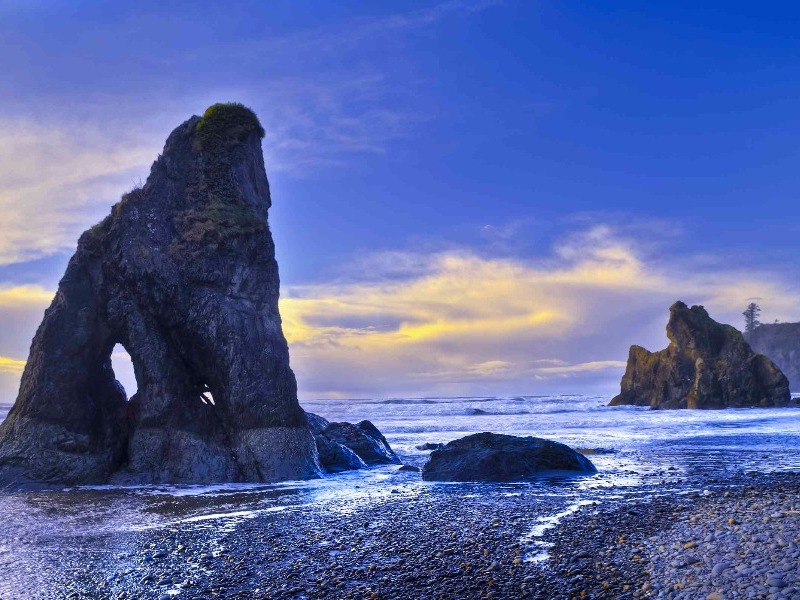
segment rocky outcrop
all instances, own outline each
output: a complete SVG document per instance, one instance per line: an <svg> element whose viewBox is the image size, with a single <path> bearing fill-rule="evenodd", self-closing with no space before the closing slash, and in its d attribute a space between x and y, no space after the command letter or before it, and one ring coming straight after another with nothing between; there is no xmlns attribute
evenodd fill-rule
<svg viewBox="0 0 800 600"><path fill-rule="evenodd" d="M240 105L214 105L201 117L193 117L172 131L144 186L125 195L105 220L84 233L34 339L16 403L0 427L0 483L46 483L271 481L315 476L320 472L314 440L296 396L296 384L278 311L279 277L267 216L271 201L261 150L262 127L253 113ZM139 391L129 400L115 378L109 354L117 343L124 345L133 362Z"/></svg>
<svg viewBox="0 0 800 600"><path fill-rule="evenodd" d="M767 356L777 365L786 376L791 390L800 393L800 323L776 323L772 324L763 324L745 336L754 351Z"/></svg>
<svg viewBox="0 0 800 600"><path fill-rule="evenodd" d="M634 405L670 409L688 408L710 409L757 406L767 407L784 406L790 403L788 380L768 357L753 352L741 333L732 326L718 323L711 318L702 306L687 307L682 301L671 306L667 332L670 343L666 349L652 353L639 346L631 346L626 370L621 383L621 393L611 400L610 405Z"/></svg>
<svg viewBox="0 0 800 600"><path fill-rule="evenodd" d="M432 452L429 461L423 466L422 479L429 481L452 481L457 482L476 481L499 482L524 481L546 476L586 474L596 473L596 469L589 459L561 443L533 437L520 437L490 433L478 433L450 442L443 447Z"/></svg>
<svg viewBox="0 0 800 600"><path fill-rule="evenodd" d="M378 429L369 421L365 420L355 425L347 422L329 422L324 418L312 413L307 413L308 422L314 436L322 467L328 472L333 473L388 464L397 464L401 462Z"/></svg>

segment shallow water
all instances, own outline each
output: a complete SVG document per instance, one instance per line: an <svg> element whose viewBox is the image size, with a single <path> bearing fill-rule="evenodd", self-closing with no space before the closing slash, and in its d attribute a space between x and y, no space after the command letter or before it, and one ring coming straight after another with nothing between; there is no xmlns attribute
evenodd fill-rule
<svg viewBox="0 0 800 600"><path fill-rule="evenodd" d="M328 477L322 480L265 485L236 484L203 486L80 487L60 491L0 493L0 573L0 597L32 597L58 573L77 568L73 561L91 561L129 555L131 532L204 530L212 543L245 521L259 515L298 510L333 511L345 516L367 506L425 494L442 485L462 486L461 497L487 492L509 494L520 493L558 500L542 502L542 514L530 523L530 532L523 541L530 546L528 560L542 560L546 546L540 539L547 529L558 526L559 518L590 503L619 501L631 496L701 489L707 473L800 470L800 409L731 409L720 411L656 411L635 407L606 407L608 396L567 396L541 396L458 398L325 400L304 402L304 408L334 421L372 419L404 461L421 466L430 453L416 449L420 444L445 442L472 433L486 431L551 438L577 448L601 450L589 456L601 472L586 478L500 486L423 483L417 473L398 474L394 466ZM9 408L0 406L0 418L4 418Z"/></svg>
<svg viewBox="0 0 800 600"><path fill-rule="evenodd" d="M682 470L695 469L773 470L800 469L800 409L730 409L718 411L654 411L639 407L607 407L608 396L525 396L505 398L446 398L365 400L345 400L306 402L305 408L333 420L356 421L365 418L373 420L395 449L416 464L424 461L428 453L416 449L420 444L445 442L475 432L488 431L518 435L533 435L560 441L576 448L615 450L610 454L591 455L591 459L607 474L624 474L631 471L643 477L655 469L672 466Z"/></svg>

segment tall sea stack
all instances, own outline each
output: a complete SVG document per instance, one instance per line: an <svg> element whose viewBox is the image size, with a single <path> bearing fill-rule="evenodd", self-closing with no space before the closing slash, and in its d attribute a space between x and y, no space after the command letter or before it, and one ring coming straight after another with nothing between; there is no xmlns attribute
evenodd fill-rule
<svg viewBox="0 0 800 600"><path fill-rule="evenodd" d="M146 482L195 483L233 481L270 481L311 477L320 472L314 440L297 399L296 384L278 311L279 277L267 216L271 202L260 143L264 132L254 112L236 103L211 106L202 118L194 116L172 131L144 186L125 195L102 222L85 232L33 341L17 401L0 429L0 484ZM139 391L128 401L113 373L110 356L115 344L122 344L132 359Z"/></svg>
<svg viewBox="0 0 800 600"><path fill-rule="evenodd" d="M742 334L732 326L719 323L713 320L702 306L689 307L681 301L671 306L667 332L670 343L666 349L652 353L639 346L631 346L626 371L621 382L621 393L611 401L610 405L635 405L669 409L710 409L759 406L764 407L787 406L791 401L787 378L768 357L753 352Z"/></svg>

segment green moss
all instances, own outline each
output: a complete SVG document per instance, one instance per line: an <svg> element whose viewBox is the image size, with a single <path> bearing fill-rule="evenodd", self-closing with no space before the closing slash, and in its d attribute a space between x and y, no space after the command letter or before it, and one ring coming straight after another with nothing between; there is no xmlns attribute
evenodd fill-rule
<svg viewBox="0 0 800 600"><path fill-rule="evenodd" d="M103 220L89 228L81 237L79 246L85 244L87 249L97 250L111 227L112 216L108 214Z"/></svg>
<svg viewBox="0 0 800 600"><path fill-rule="evenodd" d="M264 137L265 132L254 112L240 103L219 103L211 106L207 109L196 127L196 138L203 148L211 149L219 146L243 141L247 136L254 132L260 137Z"/></svg>
<svg viewBox="0 0 800 600"><path fill-rule="evenodd" d="M217 200L210 202L201 209L194 209L186 211L179 216L183 241L203 244L223 242L230 239L266 230L266 222L255 214L250 207L238 202L225 202Z"/></svg>
<svg viewBox="0 0 800 600"><path fill-rule="evenodd" d="M234 239L267 230L266 217L260 215L241 198L236 174L233 168L241 159L241 143L254 133L260 137L264 137L264 131L253 111L238 103L214 104L207 109L195 130L195 141L203 152L201 177L192 186L190 197L194 198L191 208L176 215L176 225L181 237L173 243L176 252L187 243L194 247L198 245L218 249Z"/></svg>

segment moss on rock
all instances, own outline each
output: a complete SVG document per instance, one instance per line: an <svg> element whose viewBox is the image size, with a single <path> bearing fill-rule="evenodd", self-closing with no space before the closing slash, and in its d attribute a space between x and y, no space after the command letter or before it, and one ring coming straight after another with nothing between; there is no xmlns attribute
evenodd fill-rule
<svg viewBox="0 0 800 600"><path fill-rule="evenodd" d="M254 112L240 103L216 103L207 109L196 127L196 138L203 148L210 149L223 145L241 142L249 135L254 132L261 138L266 134Z"/></svg>

